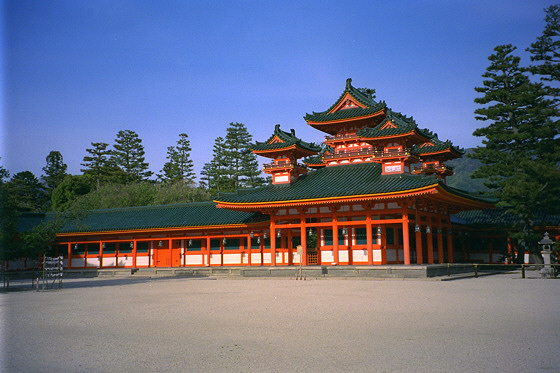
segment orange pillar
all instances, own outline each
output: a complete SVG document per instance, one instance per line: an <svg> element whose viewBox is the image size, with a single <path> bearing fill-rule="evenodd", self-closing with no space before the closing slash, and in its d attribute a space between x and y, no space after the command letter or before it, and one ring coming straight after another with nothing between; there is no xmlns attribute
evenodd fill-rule
<svg viewBox="0 0 560 373"><path fill-rule="evenodd" d="M211 241L210 236L207 236L206 241L206 266L210 266L211 252L211 247L210 249Z"/></svg>
<svg viewBox="0 0 560 373"><path fill-rule="evenodd" d="M453 237L451 227L448 227L447 241L448 251L448 262L450 263L454 263L454 254Z"/></svg>
<svg viewBox="0 0 560 373"><path fill-rule="evenodd" d="M438 254L438 262L440 263L444 263L443 241L443 233L441 229L441 228L438 227L437 234Z"/></svg>
<svg viewBox="0 0 560 373"><path fill-rule="evenodd" d="M417 264L423 264L422 244L422 235L421 228L418 224L418 229L419 230L415 231L416 245L416 250Z"/></svg>
<svg viewBox="0 0 560 373"><path fill-rule="evenodd" d="M270 246L271 260L271 264L272 266L276 266L276 236L275 221L271 219L270 228Z"/></svg>
<svg viewBox="0 0 560 373"><path fill-rule="evenodd" d="M301 245L303 248L303 253L302 258L299 259L302 261L302 265L307 265L307 239L305 221L305 217L303 216L301 217L300 226L300 239ZM292 255L292 249L290 252L290 258Z"/></svg>
<svg viewBox="0 0 560 373"><path fill-rule="evenodd" d="M333 261L335 265L339 265L339 260L338 239L338 217L335 215L333 218Z"/></svg>
<svg viewBox="0 0 560 373"><path fill-rule="evenodd" d="M133 239L133 248L132 252L133 260L133 267L136 267L137 265L137 243L136 239Z"/></svg>
<svg viewBox="0 0 560 373"><path fill-rule="evenodd" d="M371 212L368 212L366 218L366 225L367 245L368 265L373 265L373 241L371 217Z"/></svg>
<svg viewBox="0 0 560 373"><path fill-rule="evenodd" d="M67 246L67 253L68 251L67 258L67 268L69 269L71 268L72 254L71 247L71 243L68 243ZM59 256L61 256L60 254L59 252Z"/></svg>
<svg viewBox="0 0 560 373"><path fill-rule="evenodd" d="M410 251L409 228L409 219L407 209L406 211L406 207L403 211L402 220L403 240L403 244L404 264L406 265L410 265Z"/></svg>
<svg viewBox="0 0 560 373"><path fill-rule="evenodd" d="M251 245L252 245L250 233L247 237L247 245L246 249L248 257L247 262L250 267L252 265L251 252Z"/></svg>
<svg viewBox="0 0 560 373"><path fill-rule="evenodd" d="M426 232L427 242L427 248L428 254L427 252L428 258L428 264L432 264L434 263L433 252L433 240L431 231L429 232L430 233Z"/></svg>

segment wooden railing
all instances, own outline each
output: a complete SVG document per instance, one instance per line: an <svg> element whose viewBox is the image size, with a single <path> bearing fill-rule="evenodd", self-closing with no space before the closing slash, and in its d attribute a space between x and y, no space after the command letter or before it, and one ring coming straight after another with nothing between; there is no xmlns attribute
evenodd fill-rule
<svg viewBox="0 0 560 373"><path fill-rule="evenodd" d="M409 151L395 151L387 152L376 150L368 149L363 150L345 152L341 151L334 154L328 154L324 155L324 160L331 159L335 159L357 157L362 157L367 156L380 159L387 158L403 157L407 157L411 155Z"/></svg>

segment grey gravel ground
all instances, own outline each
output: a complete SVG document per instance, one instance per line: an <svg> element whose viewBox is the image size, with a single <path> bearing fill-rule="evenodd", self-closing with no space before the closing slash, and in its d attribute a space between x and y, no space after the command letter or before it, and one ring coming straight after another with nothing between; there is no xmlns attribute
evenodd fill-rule
<svg viewBox="0 0 560 373"><path fill-rule="evenodd" d="M560 280L520 279L519 273L445 282L437 281L387 281L352 279L339 279L296 281L292 279L111 279L75 280L66 282L64 290L47 292L21 291L0 294L2 372L329 372L560 372Z"/></svg>

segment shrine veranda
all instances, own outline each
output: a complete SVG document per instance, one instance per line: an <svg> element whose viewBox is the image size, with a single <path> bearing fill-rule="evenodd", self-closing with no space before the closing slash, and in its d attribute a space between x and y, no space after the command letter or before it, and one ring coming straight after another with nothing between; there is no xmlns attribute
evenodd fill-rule
<svg viewBox="0 0 560 373"><path fill-rule="evenodd" d="M221 196L210 202L95 210L76 221L68 222L59 233L47 255L63 255L65 268L130 268L153 267L242 266L421 264L467 262L497 263L516 250L514 245L501 234L472 224L476 219L494 208L495 201L475 196L445 184L454 171L445 162L462 156L463 151L426 129L420 129L414 119L392 110L363 91L354 88L348 78L344 91L331 107L323 112L308 114L304 117L308 125L326 134L324 144L320 146L297 138L294 130L284 131L277 124L269 140L252 144L254 154L269 158L272 162L264 165L264 172L272 176L272 183L264 187ZM21 225L27 228L54 217L50 214L26 214ZM21 261L7 263L10 269L32 265ZM296 253L301 246L302 255Z"/></svg>

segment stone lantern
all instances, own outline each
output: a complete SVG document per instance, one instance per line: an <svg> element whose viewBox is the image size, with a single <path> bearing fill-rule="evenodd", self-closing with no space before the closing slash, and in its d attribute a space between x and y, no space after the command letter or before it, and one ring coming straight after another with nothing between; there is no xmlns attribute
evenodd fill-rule
<svg viewBox="0 0 560 373"><path fill-rule="evenodd" d="M541 248L541 253L543 258L544 264L544 268L541 269L540 273L542 278L554 278L554 270L551 266L551 249L554 242L549 238L549 234L546 232L542 240L538 242L538 243Z"/></svg>

